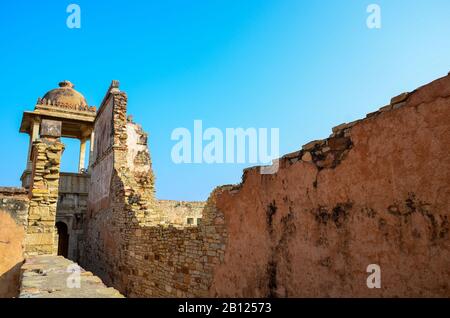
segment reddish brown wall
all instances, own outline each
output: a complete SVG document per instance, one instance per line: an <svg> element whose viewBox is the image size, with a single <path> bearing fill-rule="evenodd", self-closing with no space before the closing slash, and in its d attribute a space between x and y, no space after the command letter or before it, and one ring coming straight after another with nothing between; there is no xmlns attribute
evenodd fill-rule
<svg viewBox="0 0 450 318"><path fill-rule="evenodd" d="M393 101L394 106L389 106L348 128L344 126L337 129L331 139L305 148L311 150L313 160L304 150L281 159L279 173L272 175L261 175L256 167L244 172L244 182L236 187L225 187L216 196L217 207L224 215L228 233L228 240L224 263L216 267L210 296L276 296L280 297L353 296L450 296L450 254L449 231L450 183L450 75ZM381 289L369 289L366 284L368 264L381 265ZM338 136L350 138L348 143ZM323 155L326 150L333 156Z"/></svg>
<svg viewBox="0 0 450 318"><path fill-rule="evenodd" d="M0 188L0 298L5 297L14 297L18 295L19 287L19 283L20 267L23 261L23 244L28 213L28 198L24 189L12 188Z"/></svg>

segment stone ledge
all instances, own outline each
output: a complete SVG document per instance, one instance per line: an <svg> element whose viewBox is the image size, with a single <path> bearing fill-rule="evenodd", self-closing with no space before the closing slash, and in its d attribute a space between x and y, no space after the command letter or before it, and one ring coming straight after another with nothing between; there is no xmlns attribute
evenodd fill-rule
<svg viewBox="0 0 450 318"><path fill-rule="evenodd" d="M96 276L80 267L75 263L61 256L44 255L42 256L35 256L27 258L21 268L20 289L20 293L19 298L124 298L119 292L113 288L109 288ZM72 270L79 269L79 288L69 286L75 282L71 277L76 277Z"/></svg>
<svg viewBox="0 0 450 318"><path fill-rule="evenodd" d="M15 195L25 195L28 193L26 189L25 188L13 187L0 187L0 195L12 196Z"/></svg>

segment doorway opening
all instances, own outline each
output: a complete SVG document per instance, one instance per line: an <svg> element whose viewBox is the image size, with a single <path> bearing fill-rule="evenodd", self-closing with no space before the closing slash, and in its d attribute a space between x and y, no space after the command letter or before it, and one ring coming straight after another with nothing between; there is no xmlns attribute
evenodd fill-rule
<svg viewBox="0 0 450 318"><path fill-rule="evenodd" d="M62 256L66 258L68 257L68 252L69 238L68 229L67 225L63 222L56 222L56 226L58 235L58 250L57 254Z"/></svg>

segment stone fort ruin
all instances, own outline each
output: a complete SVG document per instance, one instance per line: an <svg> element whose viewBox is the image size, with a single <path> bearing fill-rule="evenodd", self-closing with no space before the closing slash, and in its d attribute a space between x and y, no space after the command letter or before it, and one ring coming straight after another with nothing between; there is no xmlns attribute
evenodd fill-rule
<svg viewBox="0 0 450 318"><path fill-rule="evenodd" d="M300 150L280 158L278 173L261 175L259 166L244 170L241 184L216 187L206 202L180 202L155 199L153 174L147 133L127 115L127 94L120 90L118 81L112 81L98 109L89 105L69 81L64 81L37 101L34 110L24 112L19 131L30 136L29 149L21 188L0 188L0 297L200 297L389 297L450 297L450 254L449 231L450 181L450 75L410 92L394 97L389 104L359 120L334 127L329 138L308 143ZM61 156L64 150L61 137L80 139L78 174L60 171ZM70 290L61 282L56 288L53 281L64 281L64 269L75 261L84 268L82 289ZM382 288L367 288L367 268L369 264L379 264L382 274Z"/></svg>

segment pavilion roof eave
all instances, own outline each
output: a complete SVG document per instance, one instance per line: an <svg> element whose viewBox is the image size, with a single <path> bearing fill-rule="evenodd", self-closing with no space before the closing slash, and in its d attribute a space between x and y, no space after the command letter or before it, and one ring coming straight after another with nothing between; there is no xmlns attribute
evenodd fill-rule
<svg viewBox="0 0 450 318"><path fill-rule="evenodd" d="M95 119L95 114L78 114L62 112L58 112L39 109L32 111L24 111L20 127L19 132L24 133L30 133L32 119L37 117L41 118L48 119L60 120L64 122L70 123L74 125L78 124L85 127L93 126ZM78 136L70 134L66 137L76 137Z"/></svg>

